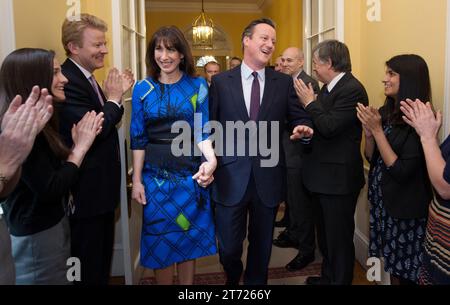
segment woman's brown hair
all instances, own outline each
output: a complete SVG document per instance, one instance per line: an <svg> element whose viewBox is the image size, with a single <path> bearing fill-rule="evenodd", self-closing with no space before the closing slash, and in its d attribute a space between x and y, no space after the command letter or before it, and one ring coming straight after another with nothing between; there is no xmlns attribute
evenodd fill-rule
<svg viewBox="0 0 450 305"><path fill-rule="evenodd" d="M176 26L165 26L158 29L153 35L147 47L146 60L146 64L148 76L149 76L156 80L159 79L161 70L155 60L155 48L159 45L163 44L167 48L174 48L185 57L181 60L180 66L180 70L190 76L194 77L196 73L192 54L189 45L182 32Z"/></svg>
<svg viewBox="0 0 450 305"><path fill-rule="evenodd" d="M47 88L52 95L51 89L54 75L53 69L55 53L44 49L24 48L14 51L6 57L0 69L0 117L2 118L10 103L16 95L22 96L24 102L29 95L33 87L37 85L41 88ZM51 149L60 160L66 160L71 151L62 143L58 131L58 120L55 112L42 131Z"/></svg>

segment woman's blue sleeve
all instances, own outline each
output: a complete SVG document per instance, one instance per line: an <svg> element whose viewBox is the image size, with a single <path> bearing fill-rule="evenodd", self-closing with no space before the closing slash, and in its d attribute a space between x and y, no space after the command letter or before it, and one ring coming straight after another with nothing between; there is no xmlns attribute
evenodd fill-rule
<svg viewBox="0 0 450 305"><path fill-rule="evenodd" d="M130 127L130 148L133 150L144 150L149 142L149 138L146 127L145 121L145 117L144 100L148 95L154 88L150 82L146 80L142 80L136 84L133 90L132 99L132 109Z"/></svg>

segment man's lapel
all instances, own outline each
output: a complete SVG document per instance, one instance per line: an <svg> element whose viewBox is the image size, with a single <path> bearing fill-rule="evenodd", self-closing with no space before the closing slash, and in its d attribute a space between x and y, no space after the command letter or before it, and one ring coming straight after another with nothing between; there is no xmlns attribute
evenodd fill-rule
<svg viewBox="0 0 450 305"><path fill-rule="evenodd" d="M329 107L333 104L334 100L333 96L335 96L350 78L353 77L351 73L347 72L337 83L333 88L331 92L329 92L327 87L325 84L320 91L319 95L319 99L325 107Z"/></svg>
<svg viewBox="0 0 450 305"><path fill-rule="evenodd" d="M258 120L262 120L265 119L270 112L269 111L271 106L274 102L275 100L274 96L278 77L277 76L275 72L270 68L266 68L265 71L265 80L264 91L261 106L258 115Z"/></svg>
<svg viewBox="0 0 450 305"><path fill-rule="evenodd" d="M80 69L69 58L67 58L64 64L65 68L71 70L82 83L85 91L86 89L89 93L92 103L95 103L95 107L96 106L101 108L102 106L100 101L99 100L98 96L89 80L88 80ZM100 86L99 87L100 93L103 97L106 102L106 98Z"/></svg>
<svg viewBox="0 0 450 305"><path fill-rule="evenodd" d="M241 74L241 69L234 69L229 76L231 78L230 89L230 93L232 97L231 100L235 103L233 108L237 110L241 120L245 122L249 121L249 117L245 103L243 91L242 81Z"/></svg>

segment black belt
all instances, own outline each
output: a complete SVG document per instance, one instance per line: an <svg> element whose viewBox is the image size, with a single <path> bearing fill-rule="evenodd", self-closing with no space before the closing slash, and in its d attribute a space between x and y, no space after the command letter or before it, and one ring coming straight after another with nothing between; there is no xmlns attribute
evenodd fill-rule
<svg viewBox="0 0 450 305"><path fill-rule="evenodd" d="M173 140L174 139L151 139L150 138L149 143L154 144L172 144Z"/></svg>
<svg viewBox="0 0 450 305"><path fill-rule="evenodd" d="M155 139L153 138L149 140L149 143L152 144L172 144L172 143L174 139ZM192 136L191 140L194 144L194 139Z"/></svg>

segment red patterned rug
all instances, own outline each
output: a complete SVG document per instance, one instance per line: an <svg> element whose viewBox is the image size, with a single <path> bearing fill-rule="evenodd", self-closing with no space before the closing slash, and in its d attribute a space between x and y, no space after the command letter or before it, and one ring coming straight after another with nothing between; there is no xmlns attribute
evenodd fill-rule
<svg viewBox="0 0 450 305"><path fill-rule="evenodd" d="M321 266L321 262L314 262L303 269L298 271L288 271L283 267L269 268L269 280L275 279L279 279L295 277L304 277L318 275L320 274ZM225 272L217 272L215 273L210 273L198 274L195 276L194 283L196 285L223 285L225 282ZM149 277L141 280L140 285L156 285L155 277ZM175 278L175 284L177 281Z"/></svg>

